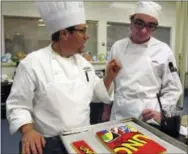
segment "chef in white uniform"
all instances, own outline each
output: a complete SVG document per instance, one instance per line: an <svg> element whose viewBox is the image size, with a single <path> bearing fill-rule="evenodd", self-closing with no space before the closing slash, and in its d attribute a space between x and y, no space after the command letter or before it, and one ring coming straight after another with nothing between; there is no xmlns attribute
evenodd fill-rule
<svg viewBox="0 0 188 154"><path fill-rule="evenodd" d="M114 43L111 49L111 59L116 58L121 62L122 68L115 79L114 100L110 117L110 106L105 104L103 116L103 120L107 120L109 119L114 120L121 119L127 117L134 117L143 119L144 121L153 122L157 121L159 122L161 118L159 104L155 93L159 93L163 109L166 111L171 107L177 104L178 99L182 93L182 88L176 67L175 57L172 51L169 46L165 43L151 36L158 26L161 10L161 6L155 2L149 1L138 1L134 14L130 18L130 25L131 33L129 37L118 41Z"/></svg>
<svg viewBox="0 0 188 154"><path fill-rule="evenodd" d="M104 79L100 79L95 75L95 71L90 63L82 57L81 53L88 38L86 33L87 27L85 18L83 2L79 1L80 2L37 2L37 6L44 21L52 37L52 44L46 47L33 52L21 61L17 69L10 95L6 103L7 111L7 118L10 124L10 129L11 133L15 133L16 131L20 130L22 134L22 153L31 154L41 153L46 154L61 153L65 153L65 152L59 138L57 137L62 131L67 129L89 125L90 121L89 117L90 111L89 105L92 99L97 99L105 103L109 102L108 88L120 69L119 64L114 60L110 61L107 66L107 73Z"/></svg>

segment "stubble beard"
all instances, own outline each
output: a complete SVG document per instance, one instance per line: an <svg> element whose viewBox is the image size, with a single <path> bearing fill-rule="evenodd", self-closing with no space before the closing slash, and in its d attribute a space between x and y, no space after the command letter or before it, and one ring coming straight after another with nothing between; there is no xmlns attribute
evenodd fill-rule
<svg viewBox="0 0 188 154"><path fill-rule="evenodd" d="M79 48L77 51L77 53L82 54L84 51L84 49Z"/></svg>

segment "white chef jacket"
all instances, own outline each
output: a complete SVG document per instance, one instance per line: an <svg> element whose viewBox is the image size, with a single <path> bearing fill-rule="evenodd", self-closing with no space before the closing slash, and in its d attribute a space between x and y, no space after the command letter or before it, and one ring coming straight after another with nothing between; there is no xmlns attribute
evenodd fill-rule
<svg viewBox="0 0 188 154"><path fill-rule="evenodd" d="M33 122L35 129L46 137L54 136L60 134L62 130L65 130L71 128L78 127L91 124L89 118L90 110L89 105L93 98L99 99L105 103L109 103L109 96L106 90L103 80L98 78L95 74L95 72L91 64L87 61L79 54L77 54L68 58L62 57L53 51L51 45L47 47L31 53L25 59L21 61L17 69L10 95L9 96L6 103L7 111L7 118L10 124L10 129L11 133L16 132L22 125Z"/></svg>
<svg viewBox="0 0 188 154"><path fill-rule="evenodd" d="M144 109L148 108L160 111L159 104L155 93L160 93L161 97L161 101L164 109L167 111L170 106L176 104L182 92L182 87L176 68L176 64L175 59L173 53L170 48L167 44L156 39L151 37L149 41L145 43L141 44L135 44L128 38L123 39L116 42L113 44L110 54L110 59L115 58L121 62L122 68L118 74L114 82L115 86L114 95L114 102L112 107L111 116L111 120L116 120L121 119L127 117L132 117L141 118L141 115ZM172 65L175 67L168 67Z"/></svg>

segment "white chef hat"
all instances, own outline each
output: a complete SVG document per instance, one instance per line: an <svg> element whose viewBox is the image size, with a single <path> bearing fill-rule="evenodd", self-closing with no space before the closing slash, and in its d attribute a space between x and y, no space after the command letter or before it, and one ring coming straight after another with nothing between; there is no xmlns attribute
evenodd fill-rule
<svg viewBox="0 0 188 154"><path fill-rule="evenodd" d="M41 15L41 17L46 25L50 33L51 34L52 34L62 29L76 25L80 24L84 24L86 23L85 18L84 4L83 4L82 0L75 2L66 2L68 1L61 2L63 1L55 2L36 2L36 4L38 8Z"/></svg>
<svg viewBox="0 0 188 154"><path fill-rule="evenodd" d="M158 4L152 1L148 0L148 1L141 0L137 3L136 8L134 14L139 14L137 13L141 14L145 14L153 17L158 21L159 21L159 19L161 12L162 7Z"/></svg>

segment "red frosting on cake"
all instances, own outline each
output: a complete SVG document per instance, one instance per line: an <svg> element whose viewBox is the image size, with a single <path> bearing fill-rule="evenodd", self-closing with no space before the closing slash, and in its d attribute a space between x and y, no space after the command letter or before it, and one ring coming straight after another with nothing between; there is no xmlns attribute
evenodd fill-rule
<svg viewBox="0 0 188 154"><path fill-rule="evenodd" d="M134 130L135 131L131 131L131 128L127 128L125 126L123 130L119 128L108 130L103 130L96 133L96 134L101 140L108 149L118 154L145 154L149 153L156 154L162 153L166 151L166 149L156 142L139 132Z"/></svg>
<svg viewBox="0 0 188 154"><path fill-rule="evenodd" d="M96 154L92 148L83 140L81 140L79 141L73 142L72 144L78 154Z"/></svg>

